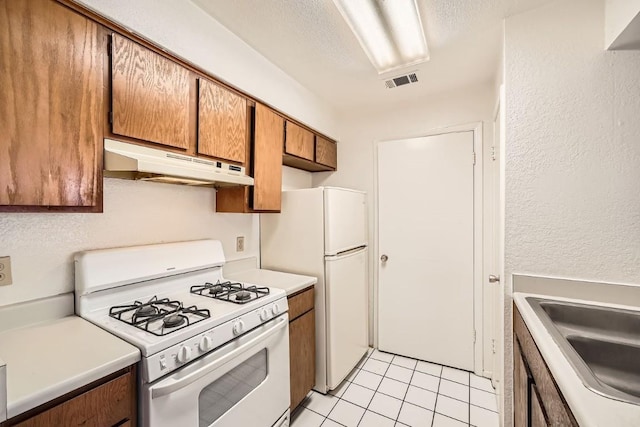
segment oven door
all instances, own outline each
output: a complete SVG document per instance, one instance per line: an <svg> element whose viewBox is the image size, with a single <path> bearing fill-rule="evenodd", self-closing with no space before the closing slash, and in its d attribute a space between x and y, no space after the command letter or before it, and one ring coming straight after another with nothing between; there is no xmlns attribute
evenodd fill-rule
<svg viewBox="0 0 640 427"><path fill-rule="evenodd" d="M211 427L270 427L288 410L290 397L288 317L286 313L249 332L155 383L142 385L141 395L142 405L141 419L143 427Z"/></svg>

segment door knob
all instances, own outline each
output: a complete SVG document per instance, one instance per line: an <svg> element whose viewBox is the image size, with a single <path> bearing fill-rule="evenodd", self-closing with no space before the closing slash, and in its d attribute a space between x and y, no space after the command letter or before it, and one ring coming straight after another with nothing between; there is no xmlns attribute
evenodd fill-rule
<svg viewBox="0 0 640 427"><path fill-rule="evenodd" d="M388 260L388 256L383 254L384 255L381 255L380 259L382 262L386 262Z"/></svg>
<svg viewBox="0 0 640 427"><path fill-rule="evenodd" d="M489 283L495 283L500 282L500 276L493 275L489 275Z"/></svg>

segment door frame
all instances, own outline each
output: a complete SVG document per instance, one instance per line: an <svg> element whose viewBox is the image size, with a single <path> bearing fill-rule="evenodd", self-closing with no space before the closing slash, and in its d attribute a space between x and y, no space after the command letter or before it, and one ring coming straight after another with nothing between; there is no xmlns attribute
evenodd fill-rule
<svg viewBox="0 0 640 427"><path fill-rule="evenodd" d="M489 359L484 359L484 376L492 379L492 384L496 389L498 346L501 338L497 321L498 311L502 309L499 299L495 298L496 292L495 287L502 287L501 282L491 284L489 280L489 275L498 275L502 280L503 274L499 269L500 237L501 237L499 219L500 211L498 207L500 196L500 160L503 156L500 152L501 143L502 125L500 119L503 103L498 95L493 110L491 126L491 141L487 141L487 145L491 142L491 157L487 159L486 166L488 174L488 181L485 194L488 209L485 213L488 221L485 238L487 243L484 262L485 268L483 275L484 286L490 293L489 300L484 303L485 314L484 320L489 319L489 324L484 328L489 334L485 337L486 345L490 345L490 352Z"/></svg>
<svg viewBox="0 0 640 427"><path fill-rule="evenodd" d="M483 122L473 122L471 123L438 128L415 135L400 135L396 138L381 140L374 140L373 159L374 182L373 203L375 207L374 212L374 238L372 255L370 259L374 261L373 276L373 347L378 348L379 294L379 271L380 267L379 258L379 193L378 149L379 143L405 139L420 138L458 132L473 131L473 144L475 155L475 162L473 174L474 186L473 193L474 229L473 246L474 250L473 259L473 293L475 342L474 343L474 374L483 375L483 328L482 275L484 263L483 258L483 149Z"/></svg>

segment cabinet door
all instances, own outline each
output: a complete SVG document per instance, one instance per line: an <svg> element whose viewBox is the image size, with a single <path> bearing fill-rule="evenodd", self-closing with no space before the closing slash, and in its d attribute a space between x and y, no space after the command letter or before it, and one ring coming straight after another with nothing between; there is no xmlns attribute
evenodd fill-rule
<svg viewBox="0 0 640 427"><path fill-rule="evenodd" d="M284 136L284 119L262 104L256 104L255 116L254 151L254 171L253 204L252 209L259 211L279 211L281 206L282 168L282 159Z"/></svg>
<svg viewBox="0 0 640 427"><path fill-rule="evenodd" d="M317 135L316 140L316 146L315 161L320 164L327 166L333 169L337 169L337 144Z"/></svg>
<svg viewBox="0 0 640 427"><path fill-rule="evenodd" d="M312 161L314 160L314 134L311 132L294 123L287 121L286 126L285 153L289 154Z"/></svg>
<svg viewBox="0 0 640 427"><path fill-rule="evenodd" d="M100 26L53 1L20 0L0 3L0 86L3 92L0 100L0 205L87 207L98 206L102 183L100 171L103 130L103 57L105 44Z"/></svg>
<svg viewBox="0 0 640 427"><path fill-rule="evenodd" d="M190 99L191 75L189 71L175 63L117 34L113 34L112 39L111 65L112 75L112 133L183 149L189 148L190 134Z"/></svg>
<svg viewBox="0 0 640 427"><path fill-rule="evenodd" d="M315 384L315 310L312 309L289 324L290 335L289 339L290 351L290 378L291 410L295 409L305 397Z"/></svg>
<svg viewBox="0 0 640 427"><path fill-rule="evenodd" d="M514 339L514 427L529 427L529 397L530 379L527 370L526 363L523 358L518 342Z"/></svg>
<svg viewBox="0 0 640 427"><path fill-rule="evenodd" d="M198 153L241 163L245 163L247 140L247 106L246 99L205 79L199 79L198 145Z"/></svg>
<svg viewBox="0 0 640 427"><path fill-rule="evenodd" d="M547 427L548 425L542 404L540 396L538 392L535 384L531 384L530 389L530 407L531 427Z"/></svg>

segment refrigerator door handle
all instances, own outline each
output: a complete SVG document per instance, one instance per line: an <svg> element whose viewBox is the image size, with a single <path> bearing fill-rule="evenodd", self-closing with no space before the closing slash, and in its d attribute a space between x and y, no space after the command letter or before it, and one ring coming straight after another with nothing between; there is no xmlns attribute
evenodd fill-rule
<svg viewBox="0 0 640 427"><path fill-rule="evenodd" d="M368 245L362 245L351 249L339 252L337 254L333 255L328 255L324 257L328 260L334 260L346 257L362 251L366 249Z"/></svg>

